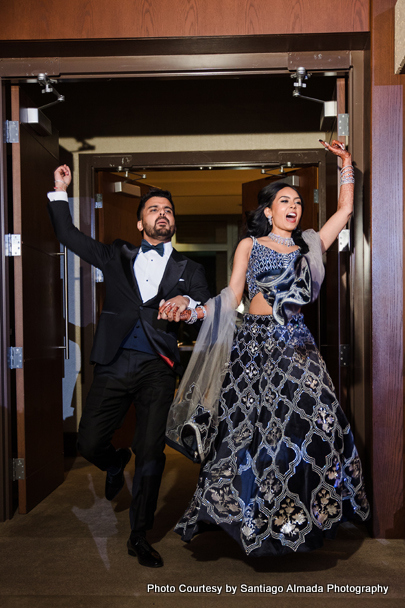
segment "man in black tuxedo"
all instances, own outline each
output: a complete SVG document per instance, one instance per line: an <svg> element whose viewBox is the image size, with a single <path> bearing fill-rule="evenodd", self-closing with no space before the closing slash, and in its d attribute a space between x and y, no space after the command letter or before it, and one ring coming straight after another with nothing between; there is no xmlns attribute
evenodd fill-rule
<svg viewBox="0 0 405 608"><path fill-rule="evenodd" d="M55 192L48 194L49 201L48 208L57 239L85 261L103 270L106 294L91 353L91 362L95 363L94 377L79 426L78 449L84 457L106 472L106 498L112 500L124 486L124 469L132 455L128 448L115 450L111 443L114 431L121 426L127 411L133 401L136 409L136 429L131 448L135 455L135 469L130 510L131 533L128 543L128 554L137 556L140 564L149 567L163 566L162 559L146 540L146 531L152 528L160 484L165 462L164 438L167 415L174 394L176 374L182 372L177 344L176 329L181 312L210 298L203 267L177 252L171 245L171 239L175 231L174 207L170 192L154 189L142 197L138 210L137 228L143 233L142 247L136 247L122 240L116 240L110 245L103 244L80 232L72 223L66 191L71 179L70 169L64 164L55 171ZM158 309L162 302L166 303L164 315L158 315Z"/></svg>

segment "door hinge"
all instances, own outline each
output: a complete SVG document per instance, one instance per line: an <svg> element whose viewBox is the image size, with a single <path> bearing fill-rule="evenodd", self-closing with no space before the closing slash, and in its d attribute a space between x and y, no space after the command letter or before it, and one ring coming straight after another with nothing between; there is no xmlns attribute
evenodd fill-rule
<svg viewBox="0 0 405 608"><path fill-rule="evenodd" d="M21 234L5 234L5 255L10 257L21 256Z"/></svg>
<svg viewBox="0 0 405 608"><path fill-rule="evenodd" d="M23 458L14 458L13 461L13 481L23 479L25 479L25 462Z"/></svg>
<svg viewBox="0 0 405 608"><path fill-rule="evenodd" d="M340 347L340 367L348 367L350 364L350 356L351 352L350 345L348 344L341 344Z"/></svg>
<svg viewBox="0 0 405 608"><path fill-rule="evenodd" d="M314 204L319 204L319 191L318 189L314 189L314 194L313 198L314 200Z"/></svg>
<svg viewBox="0 0 405 608"><path fill-rule="evenodd" d="M95 204L95 208L98 209L103 208L103 195L101 194L96 194Z"/></svg>
<svg viewBox="0 0 405 608"><path fill-rule="evenodd" d="M19 121L9 121L7 120L4 122L3 135L5 143L19 143Z"/></svg>
<svg viewBox="0 0 405 608"><path fill-rule="evenodd" d="M95 281L96 283L100 283L104 282L104 277L102 272L99 268L95 268Z"/></svg>
<svg viewBox="0 0 405 608"><path fill-rule="evenodd" d="M348 113L344 113L342 114L338 114L338 131L337 135L340 137L341 136L349 136L349 115Z"/></svg>
<svg viewBox="0 0 405 608"><path fill-rule="evenodd" d="M350 230L348 229L344 229L340 231L338 238L338 251L341 252L350 251Z"/></svg>
<svg viewBox="0 0 405 608"><path fill-rule="evenodd" d="M22 347L9 347L7 356L8 364L9 369L23 369L23 351Z"/></svg>

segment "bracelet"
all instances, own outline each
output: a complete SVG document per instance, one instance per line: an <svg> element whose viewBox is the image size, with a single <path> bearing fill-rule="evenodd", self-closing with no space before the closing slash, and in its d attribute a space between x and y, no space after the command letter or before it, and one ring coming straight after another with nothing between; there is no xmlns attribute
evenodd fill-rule
<svg viewBox="0 0 405 608"><path fill-rule="evenodd" d="M184 322L187 324L192 324L196 322L198 317L197 316L197 312L195 308L194 309L190 309L190 315L189 319Z"/></svg>
<svg viewBox="0 0 405 608"><path fill-rule="evenodd" d="M355 182L354 175L355 177L354 170L354 169L352 165L347 165L341 169L340 181L340 185L350 184L354 184Z"/></svg>
<svg viewBox="0 0 405 608"><path fill-rule="evenodd" d="M203 315L202 320L205 320L207 316L207 308L204 306L200 307L199 308L203 311Z"/></svg>

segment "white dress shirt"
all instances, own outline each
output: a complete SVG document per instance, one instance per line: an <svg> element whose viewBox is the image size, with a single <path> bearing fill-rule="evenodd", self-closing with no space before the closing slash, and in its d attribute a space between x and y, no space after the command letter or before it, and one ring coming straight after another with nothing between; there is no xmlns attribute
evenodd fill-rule
<svg viewBox="0 0 405 608"><path fill-rule="evenodd" d="M148 301L156 295L160 284L168 261L173 249L171 241L164 244L164 255L160 256L156 251L150 250L144 253L140 248L134 262L134 272L143 302ZM62 191L55 191L47 193L49 201L62 200L68 202L68 196L66 192ZM188 308L193 309L200 303L193 300L190 296L185 295L189 300ZM180 278L180 281L184 280Z"/></svg>
<svg viewBox="0 0 405 608"><path fill-rule="evenodd" d="M158 252L151 250L144 252L140 248L134 262L134 271L137 281L143 302L148 301L156 295L160 284L168 261L173 249L171 241L164 244L164 255L160 256Z"/></svg>
<svg viewBox="0 0 405 608"><path fill-rule="evenodd" d="M164 245L164 255L160 256L158 252L151 250L143 253L141 247L134 261L134 272L143 302L147 301L154 297L157 293L165 271L167 263L172 253L173 249L171 242L166 242ZM188 308L195 308L199 304L186 294L184 297L188 298L189 302ZM180 278L180 281L184 280Z"/></svg>

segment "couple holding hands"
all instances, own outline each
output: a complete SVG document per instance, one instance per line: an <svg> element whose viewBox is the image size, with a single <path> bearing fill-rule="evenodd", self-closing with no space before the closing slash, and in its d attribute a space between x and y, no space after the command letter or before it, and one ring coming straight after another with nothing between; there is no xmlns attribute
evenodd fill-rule
<svg viewBox="0 0 405 608"><path fill-rule="evenodd" d="M230 284L218 297L210 299L203 267L177 252L170 243L175 230L175 212L171 193L154 188L140 199L137 227L144 237L140 248L120 239L107 246L81 233L72 223L66 192L72 177L66 164L55 170L55 189L49 196L48 208L57 238L81 258L102 270L107 291L91 354L94 377L79 426L78 449L83 456L106 473L106 499L113 500L124 486L124 470L131 457L130 449L114 449L110 442L132 402L136 410L136 428L131 448L136 457L130 509L131 533L126 547L146 567L163 567L162 557L147 541L146 534L152 527L165 460L165 434L167 443L201 464L200 478L189 506L174 529L188 542L195 534L218 527L229 533L249 556L277 555L320 548L324 537L333 537L341 519L354 518L364 522L369 516L360 463L349 424L338 403L329 374L303 318L301 307L317 298L324 275L322 256L346 225L353 211L354 175L350 154L339 141L321 145L342 159L340 192L337 211L318 232L299 230L304 202L296 189L282 182L271 183L259 192L257 209L248 219L244 235L236 249ZM181 318L190 324L201 318L200 332L189 364L173 401L177 374L182 374L175 331ZM247 286L251 307L236 330L235 311Z"/></svg>

